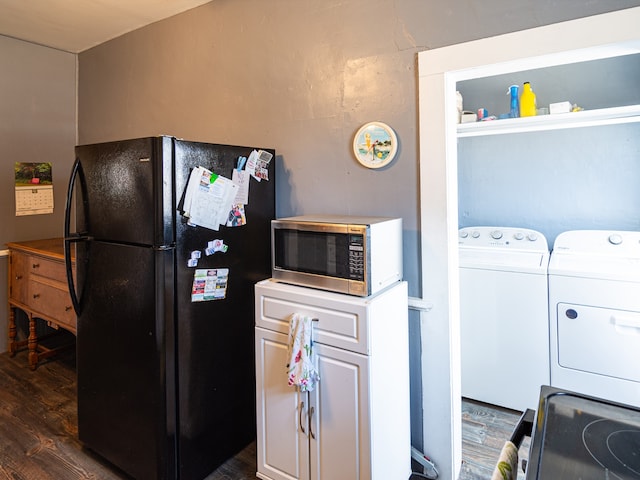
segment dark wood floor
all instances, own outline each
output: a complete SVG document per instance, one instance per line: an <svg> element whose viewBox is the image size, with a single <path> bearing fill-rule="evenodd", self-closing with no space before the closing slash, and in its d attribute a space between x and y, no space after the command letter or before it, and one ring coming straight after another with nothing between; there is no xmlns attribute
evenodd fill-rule
<svg viewBox="0 0 640 480"><path fill-rule="evenodd" d="M73 480L77 479L124 480L129 477L81 446L77 438L75 359L72 351L41 363L35 371L29 370L26 352L22 351L12 358L6 353L0 354L0 480ZM463 401L463 462L460 480L485 480L490 478L501 448L518 419L519 413L469 401ZM255 442L210 475L205 480L255 480ZM521 454L526 456L527 442L521 449Z"/></svg>

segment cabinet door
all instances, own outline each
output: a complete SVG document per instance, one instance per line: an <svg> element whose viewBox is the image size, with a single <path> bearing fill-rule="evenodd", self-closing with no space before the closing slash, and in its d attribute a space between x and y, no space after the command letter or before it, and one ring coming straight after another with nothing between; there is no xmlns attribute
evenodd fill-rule
<svg viewBox="0 0 640 480"><path fill-rule="evenodd" d="M27 304L28 296L28 275L29 273L28 256L18 251L10 250L10 271L9 275L10 299L25 305Z"/></svg>
<svg viewBox="0 0 640 480"><path fill-rule="evenodd" d="M286 367L287 363L287 335L272 331L256 328L256 341L257 437L257 463L258 477L271 480L309 480L308 414L308 395L299 393L296 388L287 385Z"/></svg>
<svg viewBox="0 0 640 480"><path fill-rule="evenodd" d="M368 380L369 376L369 357L359 354L315 343L314 347L320 378L316 391L310 393L310 446L311 480L371 480L369 406Z"/></svg>

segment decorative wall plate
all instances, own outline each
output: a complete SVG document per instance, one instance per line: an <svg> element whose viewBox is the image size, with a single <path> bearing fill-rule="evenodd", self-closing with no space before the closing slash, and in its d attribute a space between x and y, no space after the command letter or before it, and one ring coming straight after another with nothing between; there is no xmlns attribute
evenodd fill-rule
<svg viewBox="0 0 640 480"><path fill-rule="evenodd" d="M380 122L369 122L361 127L355 135L353 143L353 150L357 160L366 167L375 169L383 167L390 163L394 158L397 152L398 142L395 132L387 124Z"/></svg>

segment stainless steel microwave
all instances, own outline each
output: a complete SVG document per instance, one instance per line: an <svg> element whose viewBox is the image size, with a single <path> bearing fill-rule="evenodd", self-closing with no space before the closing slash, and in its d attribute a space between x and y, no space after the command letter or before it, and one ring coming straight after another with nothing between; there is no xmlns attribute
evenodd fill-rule
<svg viewBox="0 0 640 480"><path fill-rule="evenodd" d="M362 296L374 295L388 286L402 280L402 218L325 215L306 215L279 219L271 221L272 261L272 277L277 281L353 295Z"/></svg>

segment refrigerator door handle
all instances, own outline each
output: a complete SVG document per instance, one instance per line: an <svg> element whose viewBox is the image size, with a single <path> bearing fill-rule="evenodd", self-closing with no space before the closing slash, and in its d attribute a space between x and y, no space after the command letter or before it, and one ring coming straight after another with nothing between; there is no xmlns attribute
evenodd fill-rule
<svg viewBox="0 0 640 480"><path fill-rule="evenodd" d="M81 307L77 294L73 277L70 246L73 243L84 241L88 241L89 237L78 234L79 233L70 234L70 222L73 192L79 171L81 173L80 159L76 158L71 172L67 194L65 208L64 235L64 253L66 274L69 291L73 307L77 315L80 315Z"/></svg>

